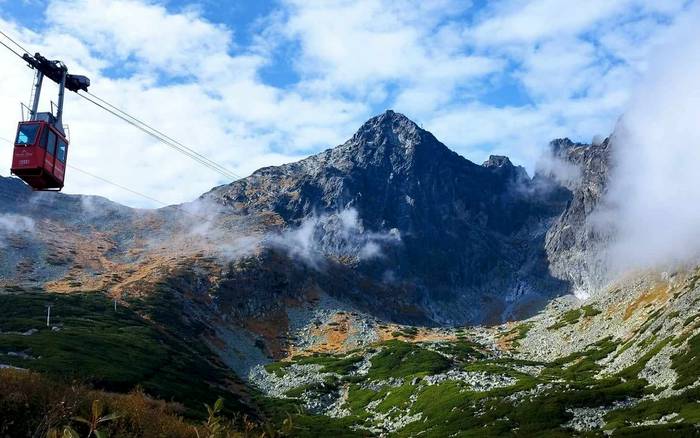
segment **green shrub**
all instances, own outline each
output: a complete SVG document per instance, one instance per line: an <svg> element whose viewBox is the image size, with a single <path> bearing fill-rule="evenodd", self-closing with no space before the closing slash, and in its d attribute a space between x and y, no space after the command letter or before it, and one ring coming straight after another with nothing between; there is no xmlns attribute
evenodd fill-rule
<svg viewBox="0 0 700 438"><path fill-rule="evenodd" d="M383 349L371 359L371 367L367 377L370 379L384 379L392 377L410 377L418 375L427 375L436 374L446 370L450 367L451 362L441 354L434 352L413 344L392 340L383 344Z"/></svg>
<svg viewBox="0 0 700 438"><path fill-rule="evenodd" d="M581 308L584 317L593 317L597 315L602 313L601 311L595 308L591 305L586 305Z"/></svg>
<svg viewBox="0 0 700 438"><path fill-rule="evenodd" d="M584 310L582 308L576 308L568 311L563 314L556 323L548 327L549 330L557 330L562 328L568 325L572 325L577 323L582 315L584 314Z"/></svg>

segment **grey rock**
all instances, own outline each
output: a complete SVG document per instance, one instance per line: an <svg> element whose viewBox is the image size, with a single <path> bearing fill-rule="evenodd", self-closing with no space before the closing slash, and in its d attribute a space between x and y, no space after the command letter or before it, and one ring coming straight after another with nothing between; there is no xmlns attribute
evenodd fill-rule
<svg viewBox="0 0 700 438"><path fill-rule="evenodd" d="M565 210L547 231L545 244L550 270L556 277L570 282L573 290L579 292L579 296L585 298L592 291L600 289L608 280L605 265L605 249L611 237L612 231L593 220L593 215L606 192L612 165L611 160L612 139L607 139L599 144L590 145L575 143L568 139L557 139L550 144L554 158L572 165L581 172L574 183L569 184L569 188L572 192L572 197Z"/></svg>

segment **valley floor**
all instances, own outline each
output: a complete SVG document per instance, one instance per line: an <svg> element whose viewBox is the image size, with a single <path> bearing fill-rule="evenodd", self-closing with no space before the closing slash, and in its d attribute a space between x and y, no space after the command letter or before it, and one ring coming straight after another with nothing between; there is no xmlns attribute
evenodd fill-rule
<svg viewBox="0 0 700 438"><path fill-rule="evenodd" d="M577 435L692 436L700 435L700 291L697 287L700 271L674 273L650 273L634 276L584 302L568 296L555 301L541 314L528 320L490 328L439 330L431 340L425 329L407 328L393 332L394 339L379 341L351 352L302 354L285 361L260 366L250 374L250 381L272 398L301 405L308 414L301 422L308 429L299 435L311 436L323 429L335 428L340 435L435 436L567 436Z"/></svg>
<svg viewBox="0 0 700 438"><path fill-rule="evenodd" d="M265 424L280 435L303 436L618 436L697 436L700 430L700 270L674 273L648 273L632 277L583 302L568 296L554 301L540 314L528 320L489 328L429 329L386 324L345 308L333 310L332 301L316 307L315 315L294 327L287 359L249 366L241 381L206 344L192 341L203 334L190 324L173 321L163 325L163 318L172 318L164 302L134 302L116 307L101 293L49 294L55 318L50 327L45 327L46 293L38 290L6 289L0 302L0 384L6 389L0 397L3 424L0 435L5 436L12 430L11 407L12 382L35 375L25 370L41 372L34 386L57 385L63 388L78 380L107 394L126 393L137 389L149 406L159 406L168 423L202 427L212 416L203 408L221 396L226 398L222 418L250 418L250 437L261 433ZM26 412L36 417L24 423L29 437L39 428L62 427L70 416L50 417L51 405ZM127 402L117 403L118 395L102 395L111 409L133 416ZM114 436L145 436L135 428ZM78 411L88 409L86 397L75 403ZM235 426L214 436L235 436ZM160 405L145 394L176 403ZM38 396L26 405L42 406ZM45 398L46 403L61 403L56 398Z"/></svg>

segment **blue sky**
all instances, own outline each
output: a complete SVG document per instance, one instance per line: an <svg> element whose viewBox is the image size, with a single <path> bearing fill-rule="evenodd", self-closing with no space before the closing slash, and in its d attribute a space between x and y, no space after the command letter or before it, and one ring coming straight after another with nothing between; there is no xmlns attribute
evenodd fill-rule
<svg viewBox="0 0 700 438"><path fill-rule="evenodd" d="M549 139L565 136L581 141L609 134L624 111L656 52L679 21L698 18L696 0L591 0L587 1L543 0L455 1L450 0L360 1L328 0L321 3L297 0L263 1L51 0L0 0L0 28L20 39L31 50L65 60L72 72L90 75L94 93L122 107L243 176L260 167L292 161L345 141L366 119L389 108L406 114L462 155L479 163L492 153L506 154L532 172ZM71 164L168 202L184 202L226 180L173 153L122 123L69 96L65 113L72 132ZM12 138L20 101L26 101L32 73L2 50L0 63L7 66L0 89L0 137ZM154 206L150 202L75 172L68 180L66 191L99 194L134 206ZM0 173L7 175L9 146L0 142Z"/></svg>

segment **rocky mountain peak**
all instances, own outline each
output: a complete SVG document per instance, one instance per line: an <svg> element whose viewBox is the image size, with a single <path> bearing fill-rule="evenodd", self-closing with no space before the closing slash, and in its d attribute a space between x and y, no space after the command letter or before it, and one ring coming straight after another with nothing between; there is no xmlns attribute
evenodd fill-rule
<svg viewBox="0 0 700 438"><path fill-rule="evenodd" d="M515 166L508 157L497 155L490 155L488 160L487 160L481 165L507 180L522 182L528 181L529 177L525 169L521 166Z"/></svg>
<svg viewBox="0 0 700 438"><path fill-rule="evenodd" d="M372 137L383 135L391 139L396 140L398 135L414 135L421 129L417 124L401 113L397 113L392 110L388 110L383 113L371 118L361 126L353 138L356 139L363 139L372 140Z"/></svg>
<svg viewBox="0 0 700 438"><path fill-rule="evenodd" d="M366 121L347 143L372 150L384 150L388 152L401 152L408 155L418 149L434 149L447 150L447 148L438 141L428 132L424 130L403 114L389 110Z"/></svg>
<svg viewBox="0 0 700 438"><path fill-rule="evenodd" d="M577 148L588 147L589 145L581 143L575 142L568 138L559 138L552 140L549 144L550 150L554 156L558 156L566 159L572 150Z"/></svg>
<svg viewBox="0 0 700 438"><path fill-rule="evenodd" d="M495 155L490 155L488 160L481 165L488 168L514 167L509 158L505 156Z"/></svg>
<svg viewBox="0 0 700 438"><path fill-rule="evenodd" d="M528 302L527 308L533 309L564 289L564 283L547 275L544 245L545 224L557 217L565 207L568 198L545 194L531 197L531 181L524 169L503 156L492 156L482 167L454 152L403 114L389 110L370 119L345 143L298 162L258 171L249 178L212 190L204 198L230 208L237 214L275 214L281 223L291 228L303 226L318 217L352 213L367 235L384 236L396 231L401 243L384 239L376 245L381 257L358 261L354 272L383 285L388 278L399 278L407 283L397 283L396 300L408 300L421 318L442 324L469 321L499 321L525 310L508 300ZM343 235L330 229L331 221L316 227L324 254L340 259L338 236ZM360 299L377 305L375 298L362 295Z"/></svg>

